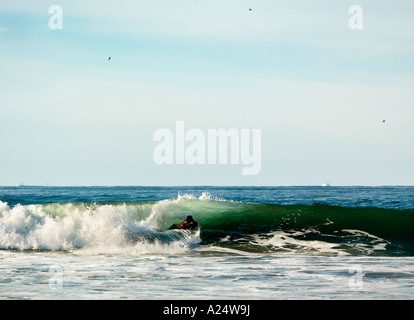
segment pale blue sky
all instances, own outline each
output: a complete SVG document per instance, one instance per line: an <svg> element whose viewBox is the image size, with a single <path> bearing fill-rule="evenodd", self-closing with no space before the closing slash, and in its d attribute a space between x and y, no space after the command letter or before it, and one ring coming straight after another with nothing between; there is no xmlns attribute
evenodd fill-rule
<svg viewBox="0 0 414 320"><path fill-rule="evenodd" d="M68 185L319 185L325 183L336 185L413 185L414 177L414 19L414 3L410 1L342 1L201 0L91 1L65 0L61 2L17 0L0 3L0 185L33 184ZM262 171L256 176L241 176L242 165L180 165L160 166L153 163L152 152L157 143L152 140L153 133L160 128L174 129L176 120L184 120L187 129L243 128L262 129ZM348 8L356 3L363 8L364 30L350 30ZM49 30L49 8L54 3L63 8L63 30Z"/></svg>

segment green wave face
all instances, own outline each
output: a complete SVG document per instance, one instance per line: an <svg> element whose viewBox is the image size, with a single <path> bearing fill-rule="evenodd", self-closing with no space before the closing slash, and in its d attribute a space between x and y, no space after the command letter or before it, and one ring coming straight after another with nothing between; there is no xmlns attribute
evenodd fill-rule
<svg viewBox="0 0 414 320"><path fill-rule="evenodd" d="M288 206L268 204L251 204L209 200L203 201L196 199L187 199L175 209L190 212L197 218L201 226L201 239L206 243L219 243L224 238L228 239L226 245L244 244L252 246L257 238L264 239L274 238L278 236L294 239L295 244L298 240L305 246L312 241L317 241L332 245L344 250L349 253L364 253L368 250L358 250L367 246L381 248L380 253L388 255L401 254L414 254L414 212L409 210L402 210L375 208L351 208L322 205L294 205ZM270 241L275 248L282 249L275 241ZM272 246L266 245L267 250ZM256 249L263 249L256 245ZM371 252L375 254L379 252Z"/></svg>

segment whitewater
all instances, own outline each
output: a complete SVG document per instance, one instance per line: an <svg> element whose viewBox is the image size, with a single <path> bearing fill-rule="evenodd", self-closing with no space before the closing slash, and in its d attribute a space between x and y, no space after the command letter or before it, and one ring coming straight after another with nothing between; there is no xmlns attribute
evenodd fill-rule
<svg viewBox="0 0 414 320"><path fill-rule="evenodd" d="M0 299L290 299L414 299L414 188L410 187L0 187ZM201 226L197 231L167 230L170 225L181 221L191 214Z"/></svg>

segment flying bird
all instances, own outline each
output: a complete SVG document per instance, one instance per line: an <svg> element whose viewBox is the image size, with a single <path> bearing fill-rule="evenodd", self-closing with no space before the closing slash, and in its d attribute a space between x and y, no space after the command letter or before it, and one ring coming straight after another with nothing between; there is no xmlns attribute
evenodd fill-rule
<svg viewBox="0 0 414 320"><path fill-rule="evenodd" d="M111 57L108 57L108 61L111 60Z"/></svg>

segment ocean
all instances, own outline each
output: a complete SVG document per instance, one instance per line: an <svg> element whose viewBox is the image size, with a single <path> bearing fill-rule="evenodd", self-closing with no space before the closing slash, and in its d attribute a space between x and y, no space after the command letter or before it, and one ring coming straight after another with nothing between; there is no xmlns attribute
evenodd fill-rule
<svg viewBox="0 0 414 320"><path fill-rule="evenodd" d="M368 299L414 299L414 187L339 187L335 186L291 187L69 187L20 186L16 187L0 187L0 299L59 299L205 300ZM183 220L191 214L200 226L197 231L179 230L167 230L170 225Z"/></svg>

